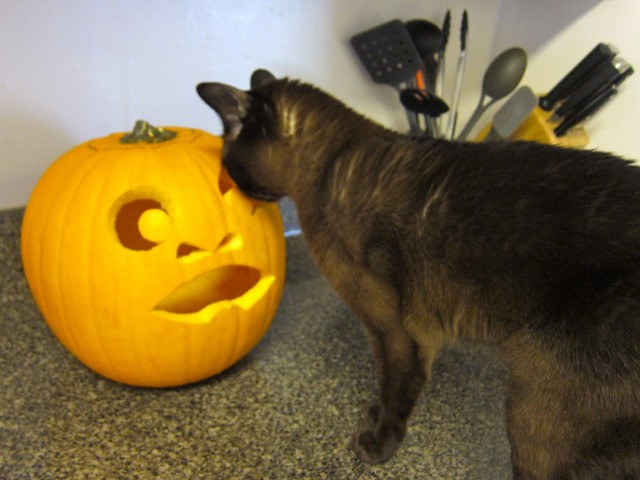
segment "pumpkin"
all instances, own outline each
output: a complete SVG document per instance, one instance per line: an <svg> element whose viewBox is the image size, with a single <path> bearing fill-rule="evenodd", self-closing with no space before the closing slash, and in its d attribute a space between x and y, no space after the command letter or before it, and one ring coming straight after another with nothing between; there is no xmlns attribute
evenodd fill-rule
<svg viewBox="0 0 640 480"><path fill-rule="evenodd" d="M156 129L140 122L132 135L115 134L81 144L54 162L39 180L26 207L21 233L21 251L26 279L42 315L59 341L86 366L106 377L130 385L159 387L176 386L203 380L233 365L260 341L272 321L282 293L284 278L284 239L282 222L277 206L255 201L242 194L221 165L222 140L205 132L186 128Z"/></svg>

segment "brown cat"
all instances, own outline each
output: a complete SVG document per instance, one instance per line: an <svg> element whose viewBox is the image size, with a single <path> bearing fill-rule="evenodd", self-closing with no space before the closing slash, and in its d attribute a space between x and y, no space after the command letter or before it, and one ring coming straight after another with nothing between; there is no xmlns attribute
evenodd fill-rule
<svg viewBox="0 0 640 480"><path fill-rule="evenodd" d="M296 203L303 232L314 255L329 281L366 325L379 366L379 397L365 412L363 429L354 436L353 448L364 462L378 463L391 458L405 435L408 417L430 373L434 358L443 343L463 339L497 345L512 368L505 411L515 479L640 479L640 168L606 153L571 150L523 142L459 143L423 138L409 138L371 122L317 88L291 80L276 80L268 71L255 71L249 92L218 83L201 83L197 92L222 118L225 133L224 164L241 189L257 199L272 201L288 194Z"/></svg>

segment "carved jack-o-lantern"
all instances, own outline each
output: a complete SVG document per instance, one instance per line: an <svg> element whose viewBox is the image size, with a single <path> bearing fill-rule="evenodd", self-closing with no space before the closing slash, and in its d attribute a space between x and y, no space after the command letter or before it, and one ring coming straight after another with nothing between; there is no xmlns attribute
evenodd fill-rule
<svg viewBox="0 0 640 480"><path fill-rule="evenodd" d="M29 199L22 227L22 254L25 273L38 307L59 341L87 366L112 380L139 386L176 386L204 379L229 367L256 345L270 325L280 299L284 280L284 236L277 206L253 201L241 193L220 164L222 140L197 129L152 130L146 141L122 143L122 133L84 143L61 157L43 175ZM166 132L176 132L175 138L162 138Z"/></svg>

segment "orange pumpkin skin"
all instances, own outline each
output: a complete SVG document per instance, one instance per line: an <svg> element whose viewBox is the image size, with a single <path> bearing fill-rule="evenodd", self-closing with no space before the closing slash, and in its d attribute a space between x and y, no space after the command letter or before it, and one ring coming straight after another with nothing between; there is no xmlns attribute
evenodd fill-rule
<svg viewBox="0 0 640 480"><path fill-rule="evenodd" d="M51 329L61 343L89 368L112 380L136 386L168 387L182 385L205 379L233 365L261 340L276 313L284 282L284 240L282 222L277 206L253 201L240 192L221 166L222 139L198 130L170 127L178 136L162 143L120 144L121 133L80 144L53 163L38 182L27 205L22 226L21 249L26 277L36 302Z"/></svg>

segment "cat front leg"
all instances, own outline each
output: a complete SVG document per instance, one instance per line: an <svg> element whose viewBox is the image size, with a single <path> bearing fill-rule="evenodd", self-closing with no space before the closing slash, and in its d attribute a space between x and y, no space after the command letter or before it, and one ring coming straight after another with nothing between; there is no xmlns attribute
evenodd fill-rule
<svg viewBox="0 0 640 480"><path fill-rule="evenodd" d="M392 457L405 437L408 419L426 380L426 376L419 355L417 345L404 331L372 332L372 342L375 355L379 364L378 378L379 382L379 398L371 402L363 412L362 427L354 436L352 447L362 461L371 464L381 463Z"/></svg>
<svg viewBox="0 0 640 480"><path fill-rule="evenodd" d="M378 398L365 409L361 429L353 436L352 447L363 462L374 464L384 462L393 456L406 434L407 421L426 380L426 371L420 349L405 327L400 294L395 287L386 281L391 275L376 274L358 264L351 263L344 255L332 256L331 251L322 253L320 262L333 286L361 320L369 334L378 370Z"/></svg>

